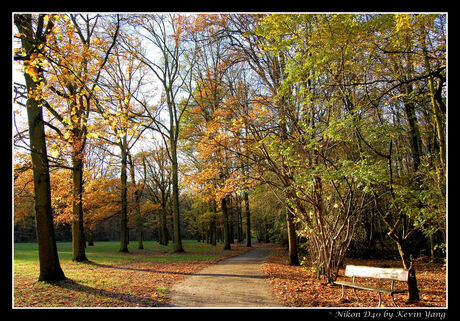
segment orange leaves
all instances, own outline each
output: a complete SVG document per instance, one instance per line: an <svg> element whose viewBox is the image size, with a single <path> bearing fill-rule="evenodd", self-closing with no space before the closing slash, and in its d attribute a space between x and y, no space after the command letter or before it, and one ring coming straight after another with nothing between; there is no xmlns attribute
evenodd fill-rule
<svg viewBox="0 0 460 321"><path fill-rule="evenodd" d="M187 131L188 136L194 133L198 139L194 145L197 153L195 157L199 162L199 168L186 179L193 191L208 200L214 199L218 202L223 198L231 194L245 190L254 185L255 181L243 175L242 171L237 169L241 164L242 160L241 156L248 147L247 145L248 139L242 140L244 130L250 123L260 121L268 116L268 112L263 105L251 106L251 111L247 113L239 112L238 98L223 94L222 98L219 98L219 87L210 80L216 75L207 71L207 81L200 82L200 88L196 94L198 104L189 112L191 120L200 125L191 127ZM241 83L236 86L239 91L248 90Z"/></svg>
<svg viewBox="0 0 460 321"><path fill-rule="evenodd" d="M52 206L55 212L54 220L56 224L63 223L69 223L72 219L72 202L73 198L72 193L72 182L71 175L70 171L66 170L58 170L50 173L50 180L52 189L51 192L51 196Z"/></svg>
<svg viewBox="0 0 460 321"><path fill-rule="evenodd" d="M190 27L190 16L182 15L183 14L178 14L174 16L173 21L173 22L176 27L175 33L171 36L177 44L182 35L187 32L187 31Z"/></svg>
<svg viewBox="0 0 460 321"><path fill-rule="evenodd" d="M173 36L172 37L176 42L180 39L191 39L195 34L202 33L206 38L215 37L218 33L218 32L226 27L228 23L228 14L204 14L182 15L179 14L174 17L173 21L177 27Z"/></svg>
<svg viewBox="0 0 460 321"><path fill-rule="evenodd" d="M213 14L197 14L195 15L177 15L174 19L175 24L177 24L178 28L176 34L176 38L177 37L183 34L185 35L202 31L206 30L210 26L218 20L219 15Z"/></svg>
<svg viewBox="0 0 460 321"><path fill-rule="evenodd" d="M110 38L100 37L98 33L101 27L109 27L108 21L101 17L96 20L94 16L86 15L57 14L45 16L45 21L53 20L53 27L46 39L46 44L39 48L38 53L31 54L32 62L25 66L27 72L33 77L37 77L37 69L47 63L47 68L43 68L43 77L45 81L32 93L28 93L39 99L43 99L47 102L45 106L48 113L49 123L54 127L56 131L48 131L48 137L52 139L52 143L60 146L51 151L51 156L55 157L68 154L67 148L77 151L84 148L85 138L95 138L99 135L88 131L88 125L92 129L97 128L91 125L92 120L89 116L93 102L92 99L97 91L93 85L110 44Z"/></svg>
<svg viewBox="0 0 460 321"><path fill-rule="evenodd" d="M82 197L83 207L85 214L85 224L93 225L116 213L119 209L119 195L117 191L118 180L98 176L97 171L90 167L87 167L84 173L85 187ZM61 169L56 171L52 171L50 177L52 190L51 195L52 205L55 212L54 221L58 224L71 222L73 218L72 214L73 188L71 173L68 169Z"/></svg>
<svg viewBox="0 0 460 321"><path fill-rule="evenodd" d="M34 214L33 189L33 185L32 166L31 162L30 155L15 153L14 157L15 161L14 168L14 218L15 224L18 220L22 220L26 216Z"/></svg>
<svg viewBox="0 0 460 321"><path fill-rule="evenodd" d="M372 291L358 291L358 299L353 295L351 290L345 292L347 299L341 300L341 288L337 286L331 286L317 279L314 273L305 266L288 266L285 250L281 248L274 248L273 254L262 266L263 275L267 276L272 287L272 292L288 306L309 307L375 307L378 303L378 296ZM407 293L395 295L395 300L400 307L446 307L446 273L441 264L428 263L428 264L416 263L417 279L421 300L417 303L407 303ZM377 260L354 259L349 264L377 266L384 264L396 267L400 262ZM382 295L382 305L387 306L394 306L389 296Z"/></svg>

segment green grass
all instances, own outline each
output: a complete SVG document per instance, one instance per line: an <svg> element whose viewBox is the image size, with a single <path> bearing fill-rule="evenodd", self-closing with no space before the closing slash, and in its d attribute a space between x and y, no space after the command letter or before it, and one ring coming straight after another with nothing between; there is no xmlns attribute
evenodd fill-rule
<svg viewBox="0 0 460 321"><path fill-rule="evenodd" d="M68 280L55 283L38 282L39 268L37 243L14 243L14 307L32 307L36 306L45 307L77 307L130 306L156 306L168 303L169 286L174 283L208 264L215 262L219 259L243 253L250 250L242 245L232 245L232 251L223 250L223 243L216 246L191 240L182 240L184 253L173 253L173 243L165 247L153 241L145 241L143 250L137 250L137 242L131 242L128 253L119 252L119 242L97 242L92 246L86 248L86 255L90 263L72 262L72 242L58 242L57 246L61 266Z"/></svg>
<svg viewBox="0 0 460 321"><path fill-rule="evenodd" d="M172 241L168 246L164 246L154 241L144 241L144 250L137 249L137 242L132 242L129 246L129 253L118 252L119 248L119 241L96 242L94 246L88 246L86 249L86 256L90 261L101 264L119 264L125 262L164 262L205 260L218 258L222 252L222 245L213 246L206 244L200 243L194 240L183 240L184 253L173 253ZM15 264L37 263L38 259L37 243L14 243L14 260ZM72 255L72 246L71 242L57 242L59 258L61 262L71 261Z"/></svg>

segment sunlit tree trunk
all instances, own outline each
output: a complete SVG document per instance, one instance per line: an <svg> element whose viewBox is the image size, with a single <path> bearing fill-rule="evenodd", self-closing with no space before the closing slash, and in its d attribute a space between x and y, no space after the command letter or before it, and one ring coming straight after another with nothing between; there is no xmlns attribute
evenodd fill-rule
<svg viewBox="0 0 460 321"><path fill-rule="evenodd" d="M39 281L56 281L66 279L60 265L55 238L52 213L50 179L43 118L42 109L38 101L31 95L29 95L26 104L31 151L31 155L34 186L34 203L39 262L40 268ZM32 25L32 16L29 14L14 15L14 22L21 34L21 39L22 47L28 57L35 49L35 44L44 42L46 38L46 31L53 27L50 21L45 31L37 27L35 34ZM36 68L36 71L39 76L36 81L25 71L24 74L28 93L36 92L42 80L42 71ZM38 25L44 28L43 21L44 15L40 15ZM29 60L24 60L24 65L28 64Z"/></svg>
<svg viewBox="0 0 460 321"><path fill-rule="evenodd" d="M83 216L83 206L82 202L83 186L83 162L81 152L75 150L72 154L73 171L72 169L73 187L73 196L72 207L73 211L72 226L72 243L73 249L72 260L79 262L87 261L85 250L84 225Z"/></svg>
<svg viewBox="0 0 460 321"><path fill-rule="evenodd" d="M42 108L37 106L37 102L32 98L27 100L27 112L29 125L30 143L32 147L31 154L33 168L34 186L34 199L36 227L40 268L39 281L54 281L66 279L61 267L58 256L53 223L51 203L50 181L44 130L42 114ZM31 84L26 75L26 82L29 88L36 86Z"/></svg>
<svg viewBox="0 0 460 321"><path fill-rule="evenodd" d="M127 163L127 157L126 144L127 146L126 136L123 136L122 140L121 140L119 145L121 149L121 177L120 175L121 183L121 207L120 230L120 247L119 252L128 252L128 229L127 222L128 224L127 211L127 175L126 171Z"/></svg>

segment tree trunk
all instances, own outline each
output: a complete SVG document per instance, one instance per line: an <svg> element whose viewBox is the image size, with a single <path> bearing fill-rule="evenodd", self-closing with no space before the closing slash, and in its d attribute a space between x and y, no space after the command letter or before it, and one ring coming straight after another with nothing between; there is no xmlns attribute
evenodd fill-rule
<svg viewBox="0 0 460 321"><path fill-rule="evenodd" d="M142 218L140 214L140 207L141 206L137 207L137 219L136 223L138 240L138 249L144 249L143 242L143 225Z"/></svg>
<svg viewBox="0 0 460 321"><path fill-rule="evenodd" d="M159 220L160 222L158 231L159 231L158 235L159 243L166 246L168 245L168 241L169 237L168 238L167 219L167 193L165 189L160 188L161 196L160 203L161 201L161 211L159 215Z"/></svg>
<svg viewBox="0 0 460 321"><path fill-rule="evenodd" d="M28 98L26 104L31 152L31 156L34 185L34 204L36 229L40 270L39 275L39 281L57 281L66 279L60 265L55 238L51 201L51 193L49 169L42 109L39 105L39 101L35 99L32 95L28 94ZM37 42L43 42L45 38L42 30L37 29L34 34L32 24L32 16L29 14L14 15L14 22L21 34L21 41L22 47L28 56L35 50L36 41L35 37L39 38ZM34 80L27 72L24 72L24 76L28 93L35 93L39 87L42 80L42 71L38 68L33 67L39 76L38 80ZM29 65L29 61L25 59L24 66ZM39 20L43 23L43 16L39 16ZM40 22L38 25L44 26Z"/></svg>
<svg viewBox="0 0 460 321"><path fill-rule="evenodd" d="M170 142L171 146L170 150L172 161L172 166L171 170L172 178L172 201L173 223L173 252L184 252L182 245L180 233L180 222L179 199L178 174L177 149L176 140L171 136Z"/></svg>
<svg viewBox="0 0 460 321"><path fill-rule="evenodd" d="M135 197L136 219L136 224L138 240L138 249L144 249L143 242L143 222L140 209L140 196L141 192L139 187L136 185L134 169L134 163L131 157L130 153L128 153L129 160L130 166L130 174L132 183L135 189L134 193Z"/></svg>
<svg viewBox="0 0 460 321"><path fill-rule="evenodd" d="M162 207L161 218L160 217L161 223L161 244L167 246L169 241L167 223L167 210L166 205L165 203Z"/></svg>
<svg viewBox="0 0 460 321"><path fill-rule="evenodd" d="M431 101L433 111L434 121L436 125L438 140L439 138L440 150L439 157L444 174L446 162L446 141L444 127L444 123L442 119L442 111L441 106L443 103L440 97L437 100L437 95L435 90L433 76L429 75L428 79L430 91ZM428 57L428 53L425 40L426 34L425 26L420 26L421 32L421 39L422 47L424 54L424 60L426 72L430 75L432 72L430 62ZM437 91L440 93L441 89ZM439 86L442 88L442 85Z"/></svg>
<svg viewBox="0 0 460 321"><path fill-rule="evenodd" d="M293 215L290 213L289 209L286 209L286 216L288 235L289 257L289 264L295 266L299 266L300 264L299 259L298 261L297 239L296 235L295 224L293 219Z"/></svg>
<svg viewBox="0 0 460 321"><path fill-rule="evenodd" d="M229 224L228 216L227 201L225 196L221 201L221 205L223 214L224 222L224 249L229 250L231 249L230 241L230 237Z"/></svg>
<svg viewBox="0 0 460 321"><path fill-rule="evenodd" d="M229 197L226 203L227 207L228 218L229 238L229 242L230 244L234 244L234 205L232 200L231 197Z"/></svg>
<svg viewBox="0 0 460 321"><path fill-rule="evenodd" d="M27 99L27 110L29 129L31 152L34 187L34 201L36 228L40 269L39 281L53 281L64 280L66 278L60 266L55 237L52 213L50 180L43 119L42 112L42 108L38 107L38 102L32 98ZM28 92L32 91L37 85L26 73L25 76Z"/></svg>
<svg viewBox="0 0 460 321"><path fill-rule="evenodd" d="M251 247L251 231L250 214L249 201L249 197L247 192L244 192L245 207L246 217L246 245L247 247Z"/></svg>
<svg viewBox="0 0 460 321"><path fill-rule="evenodd" d="M238 198L238 204L237 208L238 218L238 232L237 236L238 242L239 243L243 241L242 220L242 211L241 206L242 208L242 203L241 199Z"/></svg>
<svg viewBox="0 0 460 321"><path fill-rule="evenodd" d="M397 222L392 225L388 220L385 213L381 208L378 199L377 194L373 191L374 203L375 207L385 223L390 230L388 234L396 243L403 265L404 269L409 270L409 278L408 282L409 296L409 301L415 301L419 300L419 292L418 290L416 276L414 266L413 268L412 256L408 247L407 246L407 241L400 235L395 235L398 222L401 220L399 219L395 221Z"/></svg>
<svg viewBox="0 0 460 321"><path fill-rule="evenodd" d="M83 214L82 193L83 195L83 161L80 149L72 152L73 172L72 170L73 182L73 198L72 207L73 211L72 226L72 243L73 251L72 260L78 262L83 262L88 260L86 256L85 249L84 227Z"/></svg>
<svg viewBox="0 0 460 321"><path fill-rule="evenodd" d="M32 157L34 183L34 201L36 228L40 268L39 281L53 281L64 280L66 278L60 266L59 258L57 252L53 222L50 191L50 181L48 169L48 163L47 158L41 155L46 155L46 147L44 143L44 132L43 135L43 142L40 144L40 138L35 137L38 131L37 128L29 127L30 133L30 145L36 147L31 151ZM39 116L35 117L31 115L28 120L34 122L40 127L40 123ZM41 108L28 103L29 106L28 110L35 108L39 110L41 115ZM36 113L33 110L31 114Z"/></svg>
<svg viewBox="0 0 460 321"><path fill-rule="evenodd" d="M121 152L121 178L120 176L121 182L121 208L120 231L120 247L119 252L128 252L128 231L127 220L128 222L127 215L127 176L126 169L127 165L126 140L126 136L124 136L120 144Z"/></svg>
<svg viewBox="0 0 460 321"><path fill-rule="evenodd" d="M88 246L94 246L94 233L92 229L88 229Z"/></svg>
<svg viewBox="0 0 460 321"><path fill-rule="evenodd" d="M211 244L215 246L216 246L217 238L217 233L216 214L217 211L215 202L213 199L211 206L212 216L210 224L211 234L212 235L211 240Z"/></svg>
<svg viewBox="0 0 460 321"><path fill-rule="evenodd" d="M415 173L417 171L421 161L420 159L421 155L422 143L417 119L415 111L415 104L407 97L404 101L404 108L409 126L409 131L411 140L412 160L413 158L414 169ZM409 83L404 89L407 96L409 96L412 91L412 87Z"/></svg>
<svg viewBox="0 0 460 321"><path fill-rule="evenodd" d="M209 229L210 227L210 244L215 246L216 244L216 223L215 218L212 218L210 224Z"/></svg>
<svg viewBox="0 0 460 321"><path fill-rule="evenodd" d="M404 269L409 270L408 285L408 289L409 295L408 301L417 301L420 299L418 287L417 282L415 269L413 265L412 255L409 254L409 252L404 243L404 241L398 240L397 243L397 248L402 260Z"/></svg>
<svg viewBox="0 0 460 321"><path fill-rule="evenodd" d="M159 243L162 245L167 245L168 241L167 235L166 224L166 212L165 214L166 208L162 207L159 217L160 224L159 225Z"/></svg>

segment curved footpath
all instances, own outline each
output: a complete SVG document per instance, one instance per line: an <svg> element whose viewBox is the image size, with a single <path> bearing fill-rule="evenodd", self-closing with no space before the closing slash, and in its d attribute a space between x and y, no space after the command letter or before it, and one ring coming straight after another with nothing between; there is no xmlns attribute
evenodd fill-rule
<svg viewBox="0 0 460 321"><path fill-rule="evenodd" d="M171 290L171 305L177 307L283 307L283 305L271 295L270 289L268 284L260 270L260 265L264 260L266 256L270 253L270 249L256 246L253 250L244 254L223 260L213 265L207 267L173 286Z"/></svg>

